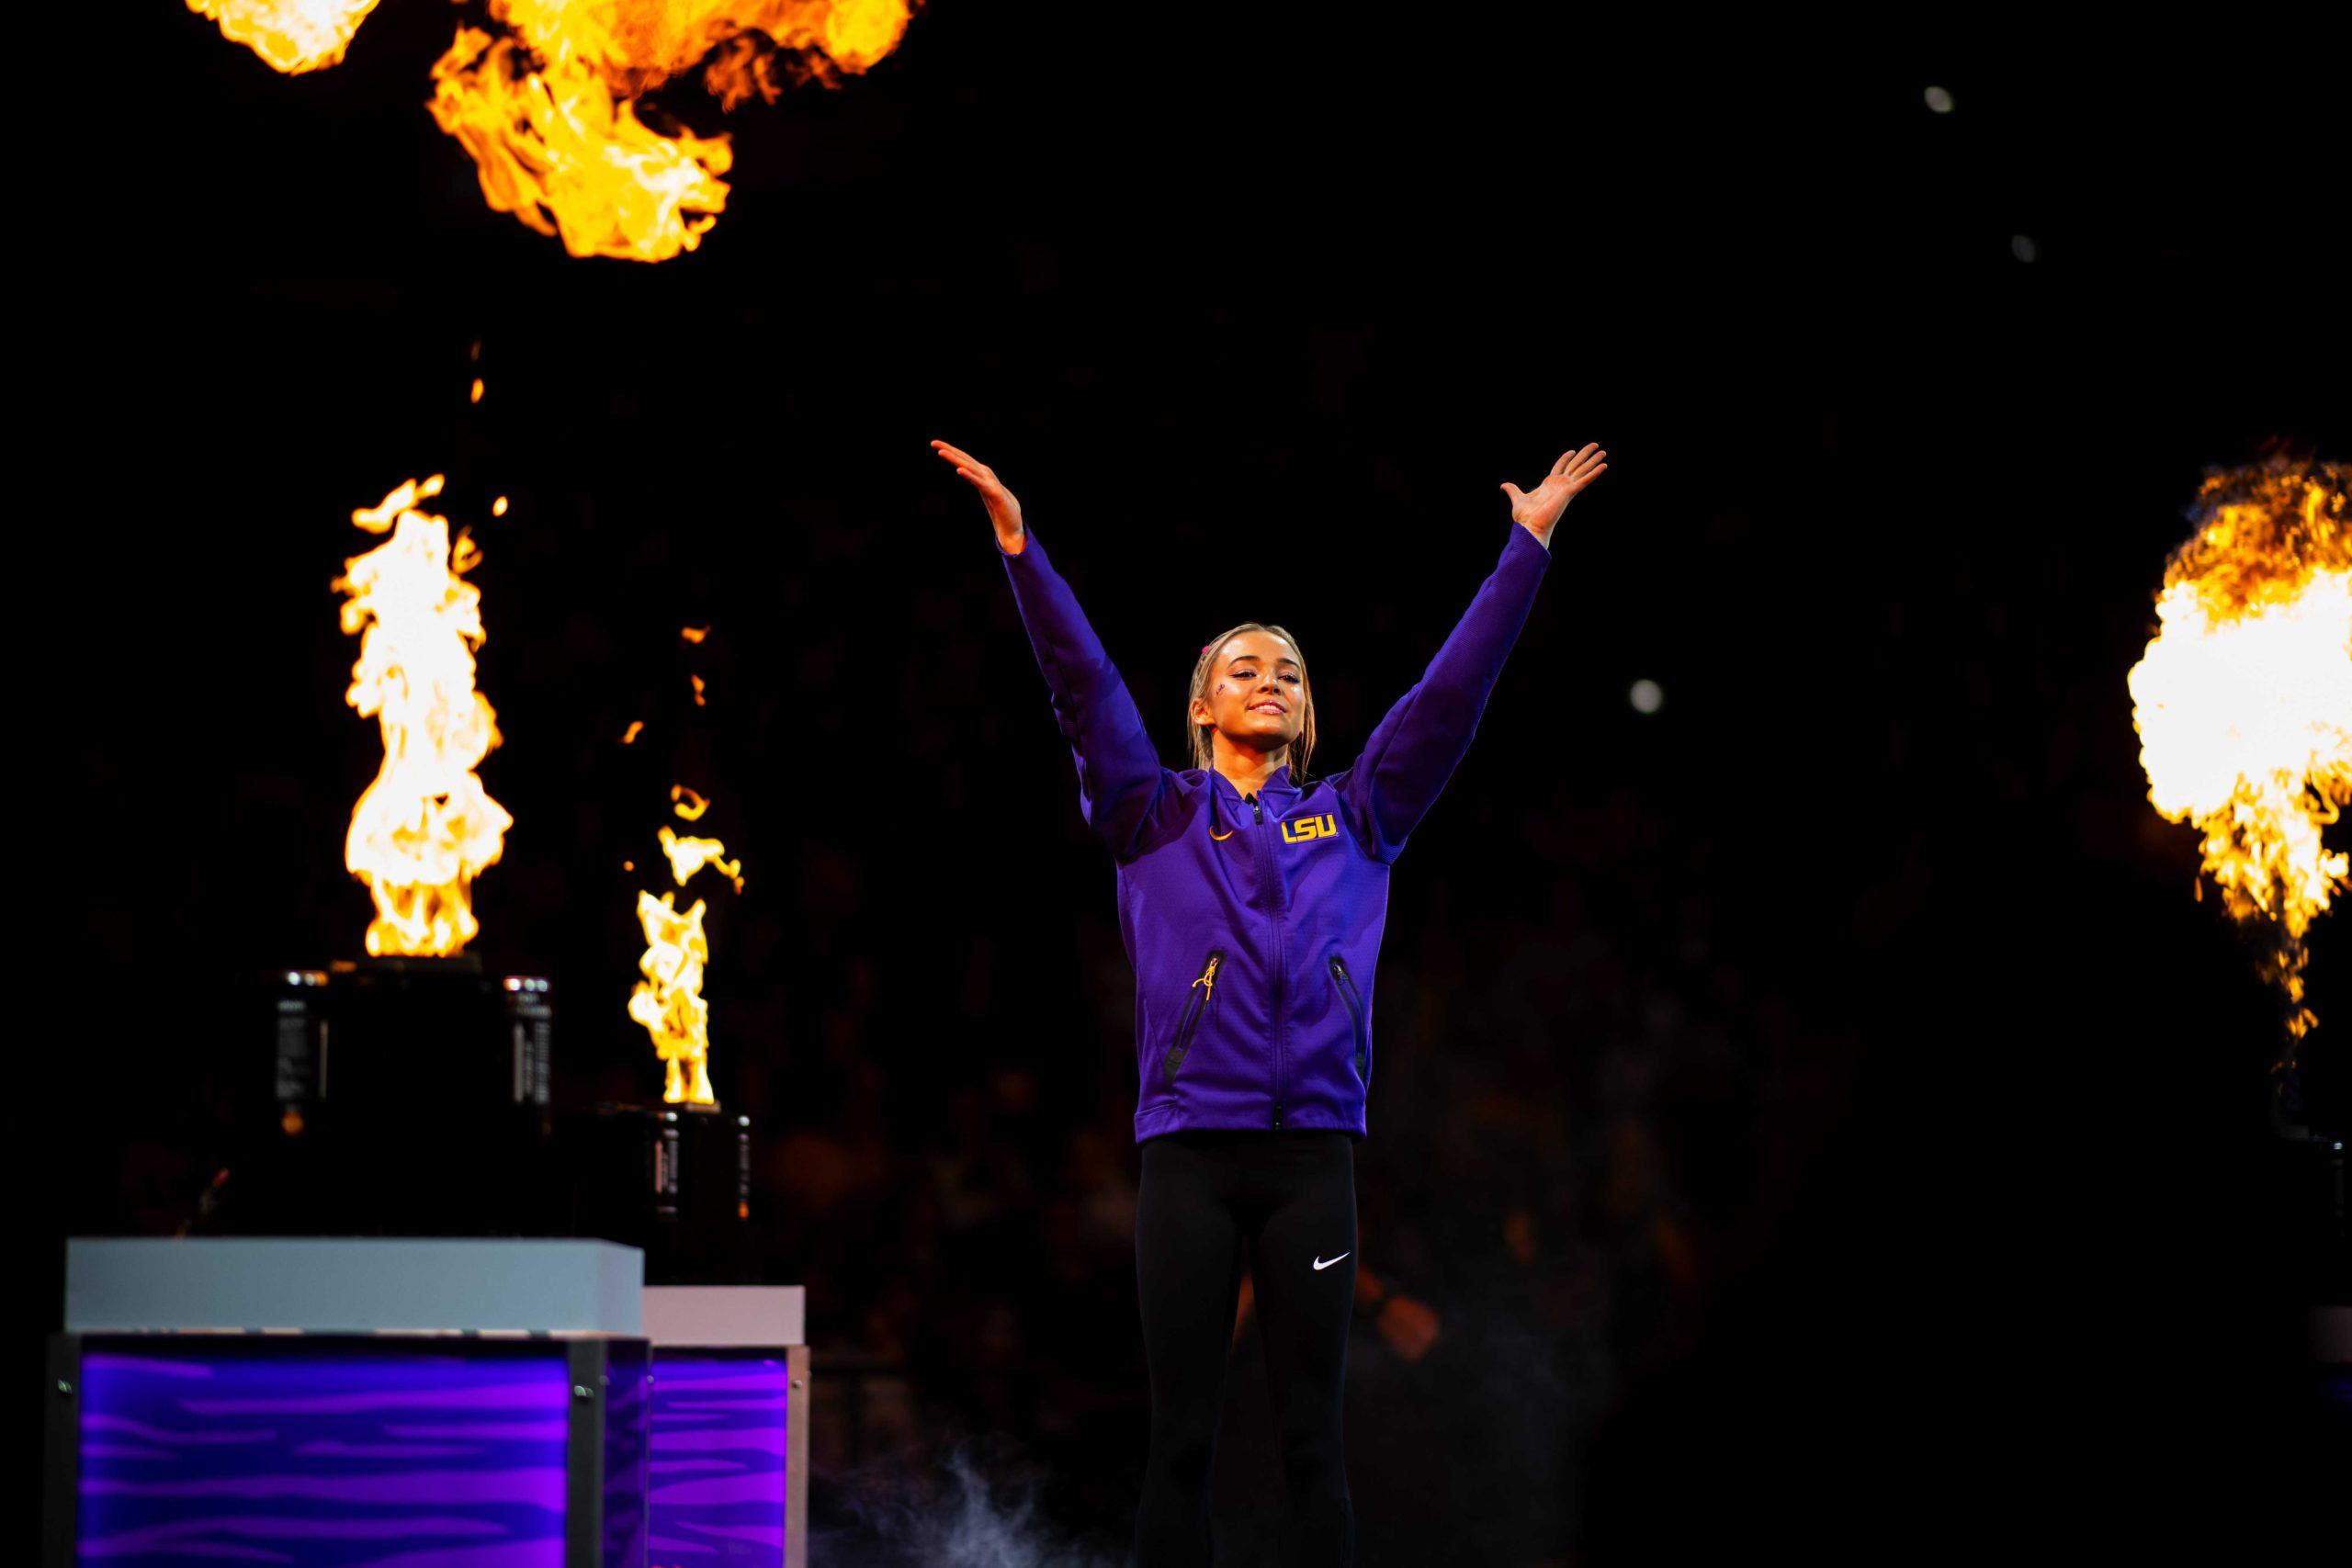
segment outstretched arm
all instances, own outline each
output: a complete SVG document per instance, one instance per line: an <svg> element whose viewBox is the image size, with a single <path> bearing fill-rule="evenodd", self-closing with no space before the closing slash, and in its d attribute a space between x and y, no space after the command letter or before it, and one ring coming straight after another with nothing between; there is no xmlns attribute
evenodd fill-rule
<svg viewBox="0 0 2352 1568"><path fill-rule="evenodd" d="M989 513L1023 623L1048 686L1056 718L1077 760L1082 815L1118 859L1127 859L1164 790L1166 773L1135 704L1064 579L1055 570L1040 545L1026 529L1018 502L991 469L956 446L935 440L931 446L980 493Z"/></svg>
<svg viewBox="0 0 2352 1568"><path fill-rule="evenodd" d="M1419 682L1393 706L1370 736L1361 758L1340 783L1341 797L1360 840L1379 862L1392 862L1465 755L1487 699L1530 612L1548 561L1551 536L1569 501L1606 470L1606 453L1589 444L1562 456L1534 491L1522 491L1508 481L1501 487L1511 501L1514 526L1498 564Z"/></svg>

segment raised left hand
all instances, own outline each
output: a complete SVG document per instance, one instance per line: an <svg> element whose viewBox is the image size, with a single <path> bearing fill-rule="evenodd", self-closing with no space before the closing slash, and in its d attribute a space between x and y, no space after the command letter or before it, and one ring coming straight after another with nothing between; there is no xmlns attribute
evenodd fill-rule
<svg viewBox="0 0 2352 1568"><path fill-rule="evenodd" d="M1510 500L1513 521L1526 527L1548 547L1550 535L1567 504L1606 469L1606 452L1590 442L1581 448L1562 454L1546 477L1532 491L1523 491L1507 480L1500 487Z"/></svg>

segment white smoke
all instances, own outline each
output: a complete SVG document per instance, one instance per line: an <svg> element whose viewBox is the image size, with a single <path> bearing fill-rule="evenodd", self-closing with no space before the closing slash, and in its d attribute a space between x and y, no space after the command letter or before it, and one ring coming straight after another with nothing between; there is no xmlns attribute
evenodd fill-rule
<svg viewBox="0 0 2352 1568"><path fill-rule="evenodd" d="M1010 1438L955 1439L930 1455L888 1455L865 1467L818 1477L836 1491L842 1506L858 1521L856 1526L811 1531L809 1560L846 1568L1121 1568L1126 1553L1109 1551L1104 1542L1076 1540L1038 1516L1042 1478Z"/></svg>

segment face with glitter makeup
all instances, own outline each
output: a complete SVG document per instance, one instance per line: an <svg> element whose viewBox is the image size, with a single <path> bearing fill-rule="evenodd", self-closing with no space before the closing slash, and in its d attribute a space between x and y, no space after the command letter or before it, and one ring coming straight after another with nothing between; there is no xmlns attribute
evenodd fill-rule
<svg viewBox="0 0 2352 1568"><path fill-rule="evenodd" d="M1193 700L1189 716L1195 726L1209 726L1231 746L1267 754L1280 750L1299 738L1304 723L1306 692L1302 668L1295 649L1283 639L1261 631L1236 633L1215 655L1206 694Z"/></svg>

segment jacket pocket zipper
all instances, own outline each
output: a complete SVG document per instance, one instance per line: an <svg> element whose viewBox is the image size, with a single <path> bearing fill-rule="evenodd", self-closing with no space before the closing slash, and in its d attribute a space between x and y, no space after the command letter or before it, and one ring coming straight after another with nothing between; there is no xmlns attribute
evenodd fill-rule
<svg viewBox="0 0 2352 1568"><path fill-rule="evenodd" d="M1209 952L1202 973L1192 984L1186 1006L1180 1018L1175 1038L1163 1061L1163 1079L1172 1084L1177 1072L1189 1050L1202 1013L1212 1000L1216 972L1225 955L1224 951L1219 949Z"/></svg>
<svg viewBox="0 0 2352 1568"><path fill-rule="evenodd" d="M1350 1014L1356 1039L1355 1063L1359 1077L1368 1089L1369 1084L1368 1042L1361 1002L1341 957L1335 953L1329 958L1329 966Z"/></svg>

